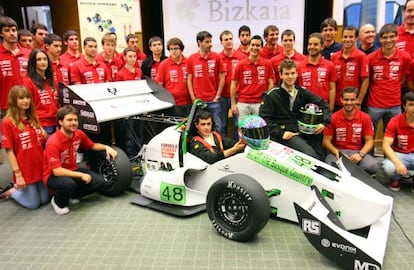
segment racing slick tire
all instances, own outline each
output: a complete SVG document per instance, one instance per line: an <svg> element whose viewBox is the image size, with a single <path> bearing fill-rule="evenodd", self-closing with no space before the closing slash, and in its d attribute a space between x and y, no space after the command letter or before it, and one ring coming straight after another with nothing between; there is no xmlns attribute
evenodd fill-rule
<svg viewBox="0 0 414 270"><path fill-rule="evenodd" d="M92 170L99 174L104 178L105 184L104 188L101 193L108 196L116 196L121 194L128 189L131 183L132 179L132 171L129 159L128 158L124 151L117 147L111 147L117 151L117 156L115 160L109 159L111 160L106 159L106 155L104 151L95 152L87 153L87 159L89 163Z"/></svg>
<svg viewBox="0 0 414 270"><path fill-rule="evenodd" d="M233 174L224 177L215 182L210 188L207 195L207 212L211 222L216 230L223 236L232 240L245 242L256 236L266 224L270 215L270 205L269 200L264 189L256 180L249 176L241 174Z"/></svg>

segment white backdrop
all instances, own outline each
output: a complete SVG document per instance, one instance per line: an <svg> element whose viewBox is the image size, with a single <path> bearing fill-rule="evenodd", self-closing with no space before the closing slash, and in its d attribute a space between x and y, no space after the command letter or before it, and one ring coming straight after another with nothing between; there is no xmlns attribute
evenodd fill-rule
<svg viewBox="0 0 414 270"><path fill-rule="evenodd" d="M250 27L252 35L258 34L263 37L263 30L267 25L272 24L276 25L280 29L280 35L284 29L292 29L296 35L296 49L302 53L304 29L304 0L163 0L163 12L164 34L165 42L172 37L177 37L183 40L185 47L184 54L188 56L198 50L196 40L196 36L197 32L205 30L210 32L213 36L213 50L219 53L222 49L219 39L220 33L224 30L229 30L233 32L233 36L235 43L235 48L239 46L238 30L241 25L246 25Z"/></svg>

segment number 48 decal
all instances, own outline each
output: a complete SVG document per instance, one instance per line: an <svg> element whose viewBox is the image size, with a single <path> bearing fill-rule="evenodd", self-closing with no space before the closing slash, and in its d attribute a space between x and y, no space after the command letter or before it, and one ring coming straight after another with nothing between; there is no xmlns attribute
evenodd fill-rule
<svg viewBox="0 0 414 270"><path fill-rule="evenodd" d="M186 193L185 186L168 184L163 182L161 183L160 192L160 199L163 201L178 204L183 204L183 206L186 202Z"/></svg>

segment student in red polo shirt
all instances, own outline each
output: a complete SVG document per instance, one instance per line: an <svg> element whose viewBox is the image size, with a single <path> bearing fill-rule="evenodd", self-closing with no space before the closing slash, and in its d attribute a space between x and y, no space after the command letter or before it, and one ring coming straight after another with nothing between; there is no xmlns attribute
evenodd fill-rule
<svg viewBox="0 0 414 270"><path fill-rule="evenodd" d="M34 105L32 101L30 92L24 86L13 86L9 95L9 108L2 124L2 130L3 134L2 143L5 148L10 167L13 172L13 182L3 189L0 195L1 198L11 197L18 203L23 206L30 209L36 209L42 204L48 203L49 199L48 191L42 180L42 169L43 144L46 134L42 128L36 114Z"/></svg>
<svg viewBox="0 0 414 270"><path fill-rule="evenodd" d="M43 174L43 182L54 192L54 196L51 201L52 207L59 216L70 212L68 206L70 198L78 199L86 195L102 189L104 185L104 180L102 176L85 168L78 168L76 161L76 157L79 149L98 151L106 151L107 158L115 159L118 153L109 146L91 141L87 135L82 131L78 129L78 114L77 109L70 105L66 105L59 109L57 116L58 124L59 128L47 141L44 153Z"/></svg>
<svg viewBox="0 0 414 270"><path fill-rule="evenodd" d="M405 112L393 117L389 123L385 132L382 146L386 158L383 160L383 167L385 174L391 178L389 186L390 190L398 191L400 188L400 179L404 176L408 176L408 170L414 170L414 92L407 92L403 98L403 104ZM414 181L411 187L411 191L414 192Z"/></svg>
<svg viewBox="0 0 414 270"><path fill-rule="evenodd" d="M342 109L332 114L330 123L324 131L323 145L329 152L324 161L329 164L335 163L340 157L340 152L347 157L353 162L370 174L374 174L379 168L379 164L369 153L375 144L373 139L374 133L373 125L369 115L359 110L358 105L358 90L353 87L346 87L341 92L341 101L343 105Z"/></svg>
<svg viewBox="0 0 414 270"><path fill-rule="evenodd" d="M135 49L129 47L124 49L125 66L123 67L117 72L115 80L117 81L136 80L141 80L142 76L142 72L141 69L135 66L137 55Z"/></svg>
<svg viewBox="0 0 414 270"><path fill-rule="evenodd" d="M52 64L54 80L55 85L57 90L59 86L59 82L69 85L70 84L69 79L69 67L67 64L63 64L60 58L61 53L62 49L62 39L58 35L54 34L48 34L45 39L46 52Z"/></svg>
<svg viewBox="0 0 414 270"><path fill-rule="evenodd" d="M224 66L218 54L211 51L212 45L212 35L206 31L197 32L196 38L199 51L193 54L188 58L187 65L187 85L190 96L193 102L196 99L200 99L207 103L208 108L213 116L217 131L222 133L224 128L225 128L221 122L221 106L219 101L225 84L225 73Z"/></svg>
<svg viewBox="0 0 414 270"><path fill-rule="evenodd" d="M142 63L146 58L146 54L140 51L139 47L138 46L138 37L134 34L130 33L132 34L128 34L126 38L126 43L127 47L135 49L135 50L137 54L137 60L135 66L139 68L141 68Z"/></svg>
<svg viewBox="0 0 414 270"><path fill-rule="evenodd" d="M380 38L381 48L368 56L370 72L370 83L368 92L367 107L367 113L370 115L373 122L375 131L377 130L379 119L382 118L384 124L383 126L384 130L392 117L401 113L401 87L404 83L409 72L409 67L411 63L410 54L400 50L395 46L397 38L398 30L397 26L393 24L387 24L380 28Z"/></svg>
<svg viewBox="0 0 414 270"><path fill-rule="evenodd" d="M369 72L368 59L366 55L358 49L355 46L358 35L358 30L353 26L348 26L343 28L342 37L343 46L342 49L331 56L331 62L333 62L336 68L337 74L336 91L335 110L339 110L342 106L341 98L342 99L341 95L343 88L351 86L359 90L359 93L357 105L361 105L364 100L369 84Z"/></svg>
<svg viewBox="0 0 414 270"><path fill-rule="evenodd" d="M279 30L277 26L273 25L269 25L265 27L263 37L266 43L262 48L260 52L260 56L266 59L270 60L274 57L283 52L283 50L282 46L278 45Z"/></svg>
<svg viewBox="0 0 414 270"><path fill-rule="evenodd" d="M72 84L83 84L98 83L107 82L111 81L111 74L104 63L101 62L96 59L97 51L97 44L96 40L92 37L86 37L83 42L84 48L84 56L75 62L73 64L71 68L71 80Z"/></svg>
<svg viewBox="0 0 414 270"><path fill-rule="evenodd" d="M321 54L324 42L323 34L317 33L313 33L309 36L307 49L308 51L308 55L306 59L298 64L298 81L300 85L310 90L310 91L324 99L329 105L330 110L333 111L336 97L336 82L337 80L335 67L333 63L325 59Z"/></svg>
<svg viewBox="0 0 414 270"><path fill-rule="evenodd" d="M249 43L251 36L251 29L247 25L243 25L239 28L238 32L238 36L240 41L240 44L237 50L238 51L246 55L247 57L249 54Z"/></svg>
<svg viewBox="0 0 414 270"><path fill-rule="evenodd" d="M282 62L282 61L286 59L290 59L298 63L304 60L305 60L306 57L302 54L296 51L294 47L295 43L295 34L293 30L288 29L283 31L281 37L281 41L283 49L283 52L277 55L271 59L271 61L275 74L275 80L274 85L278 85L281 82L279 74L279 66Z"/></svg>
<svg viewBox="0 0 414 270"><path fill-rule="evenodd" d="M41 124L49 136L55 132L56 128L56 115L58 108L58 92L54 82L52 66L50 61L46 53L40 49L34 49L30 55L28 69L28 76L24 80L24 84L33 96L33 102Z"/></svg>
<svg viewBox="0 0 414 270"><path fill-rule="evenodd" d="M230 90L233 73L238 63L243 59L248 57L243 53L234 49L233 46L233 35L230 31L226 30L220 34L220 42L223 47L223 51L219 55L224 65L226 71L225 80L225 85L221 95L220 102L222 109L221 117L223 126L227 127L229 110L231 109L231 103ZM232 119L233 121L233 129L234 139L238 140L238 119L237 115L233 115ZM227 128L224 127L222 136L227 136Z"/></svg>
<svg viewBox="0 0 414 270"><path fill-rule="evenodd" d="M23 48L18 45L17 28L17 23L12 18L5 16L0 16L0 35L2 39L0 43L0 120L1 125L1 120L4 116L8 107L8 98L10 89L15 85L19 85L22 84L22 78L26 77L27 70L27 66L30 50ZM3 163L3 158L0 144L0 163Z"/></svg>
<svg viewBox="0 0 414 270"><path fill-rule="evenodd" d="M141 68L142 73L145 78L149 78L155 81L158 71L158 69L160 65L166 58L163 51L163 41L160 37L156 36L149 38L149 48L151 52L151 55L146 58L142 63Z"/></svg>
<svg viewBox="0 0 414 270"><path fill-rule="evenodd" d="M250 53L249 57L242 60L238 63L234 71L230 90L231 94L231 107L233 115L240 117L247 114L251 114L258 115L263 93L272 88L273 88L274 74L271 63L270 61L260 56L260 51L263 45L263 41L261 37L255 34L250 41Z"/></svg>
<svg viewBox="0 0 414 270"><path fill-rule="evenodd" d="M64 32L63 37L64 44L67 48L66 52L64 52L61 56L61 60L63 64L65 64L70 67L75 62L80 59L80 58L82 54L79 49L79 45L78 36L77 32L73 30L68 30Z"/></svg>
<svg viewBox="0 0 414 270"><path fill-rule="evenodd" d="M101 41L103 52L97 54L96 59L96 60L105 64L107 68L107 69L110 73L111 79L111 81L115 81L116 77L116 75L123 65L123 61L118 57L117 56L115 52L116 44L116 40L113 34L111 33L105 33L102 38Z"/></svg>
<svg viewBox="0 0 414 270"><path fill-rule="evenodd" d="M170 52L170 56L161 63L158 69L158 74L156 80L159 84L169 91L173 96L175 100L176 105L174 109L175 115L185 117L189 114L192 104L190 96L188 91L186 79L187 79L187 73L186 69L187 63L187 58L182 54L184 49L184 45L182 41L178 38L171 38L167 43L167 48Z"/></svg>
<svg viewBox="0 0 414 270"><path fill-rule="evenodd" d="M398 38L396 43L396 47L401 50L408 52L411 56L413 59L414 57L414 1L410 0L408 0L405 4L403 9L404 11L404 21L398 28Z"/></svg>

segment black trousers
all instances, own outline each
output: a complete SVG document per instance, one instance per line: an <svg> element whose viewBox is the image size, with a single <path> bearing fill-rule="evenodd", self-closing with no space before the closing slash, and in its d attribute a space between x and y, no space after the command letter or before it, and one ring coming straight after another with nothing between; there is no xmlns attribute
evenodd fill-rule
<svg viewBox="0 0 414 270"><path fill-rule="evenodd" d="M57 176L51 175L48 180L48 187L54 191L55 202L58 206L62 208L68 206L70 198L80 198L96 191L101 191L104 186L104 180L102 176L94 172L84 168L79 168L77 171L85 173L90 174L92 178L91 182L87 184L79 178L73 178L66 176Z"/></svg>

